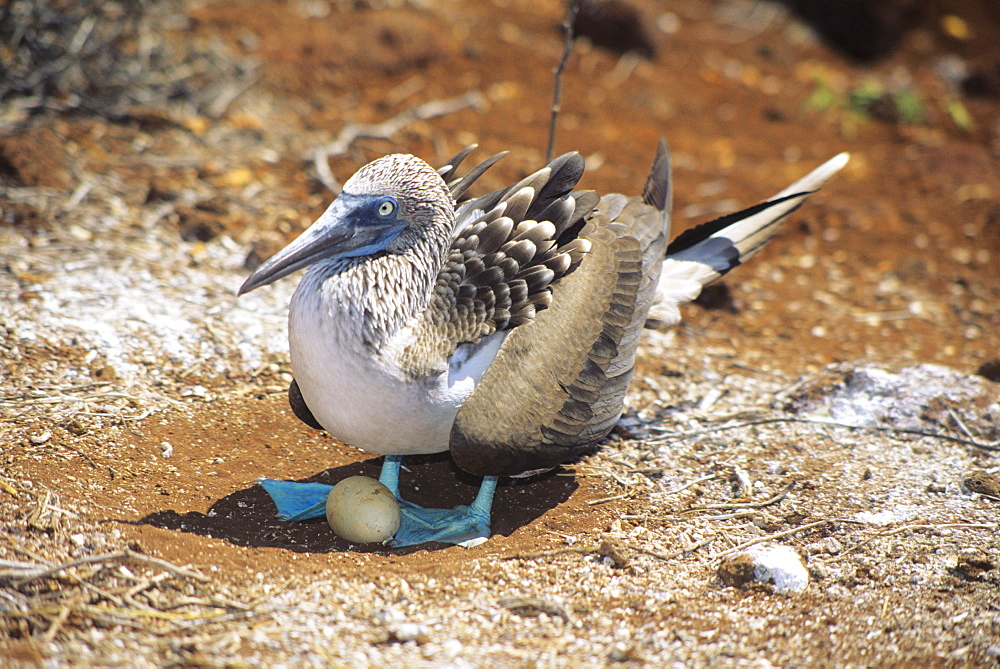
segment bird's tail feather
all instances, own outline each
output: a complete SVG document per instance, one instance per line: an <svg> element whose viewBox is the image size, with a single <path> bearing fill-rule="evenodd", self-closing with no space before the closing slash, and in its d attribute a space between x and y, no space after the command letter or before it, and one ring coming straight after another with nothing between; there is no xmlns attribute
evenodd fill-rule
<svg viewBox="0 0 1000 669"><path fill-rule="evenodd" d="M849 158L848 153L841 153L780 192L768 201L695 227L682 233L668 246L650 319L668 325L676 324L680 320L679 305L694 299L699 295L703 286L717 279L759 251L777 232L783 219L837 172L845 166Z"/></svg>

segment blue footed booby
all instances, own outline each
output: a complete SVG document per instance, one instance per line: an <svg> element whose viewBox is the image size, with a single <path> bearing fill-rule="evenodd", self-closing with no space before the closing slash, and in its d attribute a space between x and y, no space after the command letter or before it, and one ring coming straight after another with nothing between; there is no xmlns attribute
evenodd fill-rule
<svg viewBox="0 0 1000 669"><path fill-rule="evenodd" d="M848 162L841 153L766 202L690 229L669 243L671 187L669 151L662 139L641 197L576 190L585 162L578 153L567 153L512 186L477 198L463 198L468 188L504 154L493 156L458 178L458 168L474 147L467 147L438 170L413 155L391 154L361 167L314 225L252 273L238 290L241 295L306 268L289 306L288 334L293 377L288 399L297 417L349 444L386 457L380 478L400 502L403 523L388 545L403 546L438 541L469 545L489 538L491 505L498 478L545 471L571 459L606 436L618 420L632 375L639 336L647 319L673 325L680 321L678 306L697 297L702 287L745 261L775 235L783 218ZM474 503L452 509L425 509L399 498L399 471L403 456L449 451L459 468L485 478ZM284 519L322 517L329 485L262 480Z"/></svg>

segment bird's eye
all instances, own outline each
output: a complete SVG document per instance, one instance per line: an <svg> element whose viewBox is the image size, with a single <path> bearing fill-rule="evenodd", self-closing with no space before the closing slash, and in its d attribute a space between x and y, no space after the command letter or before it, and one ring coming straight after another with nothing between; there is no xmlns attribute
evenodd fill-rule
<svg viewBox="0 0 1000 669"><path fill-rule="evenodd" d="M380 205L378 209L378 215L385 217L389 216L393 214L395 210L395 204L391 201L386 200Z"/></svg>

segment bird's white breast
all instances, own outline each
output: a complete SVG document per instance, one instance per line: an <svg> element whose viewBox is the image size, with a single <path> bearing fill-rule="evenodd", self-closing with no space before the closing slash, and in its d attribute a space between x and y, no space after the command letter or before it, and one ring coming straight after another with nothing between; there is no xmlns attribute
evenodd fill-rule
<svg viewBox="0 0 1000 669"><path fill-rule="evenodd" d="M302 283L291 300L289 316L289 342L293 372L305 402L318 422L332 435L346 443L373 453L399 455L433 453L448 450L450 430L460 407L470 395L499 349L505 337L498 333L478 344L461 346L441 373L413 381L395 362L394 351L404 348L413 333L405 326L378 351L364 343L357 315L339 309L336 302L326 300L321 291L307 287L307 280Z"/></svg>

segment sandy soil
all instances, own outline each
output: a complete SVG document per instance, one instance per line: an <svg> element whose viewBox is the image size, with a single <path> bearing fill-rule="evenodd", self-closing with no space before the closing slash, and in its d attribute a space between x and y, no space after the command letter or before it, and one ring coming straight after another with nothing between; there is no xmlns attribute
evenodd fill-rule
<svg viewBox="0 0 1000 669"><path fill-rule="evenodd" d="M556 151L579 150L589 161L586 188L638 193L661 134L674 150L676 230L766 198L838 151L851 151L849 167L796 213L769 248L684 310L684 325L646 338L626 415L610 439L591 455L548 475L501 485L494 509L494 538L478 548L348 546L323 523L279 524L256 477L334 481L353 474L376 475L381 461L298 423L285 403L289 372L283 327L292 280L236 300L234 292L251 267L309 224L332 198L316 173L312 154L352 123L379 123L427 102L462 98L459 111L409 123L386 139L359 138L328 164L340 182L371 158L400 149L439 163L467 143L512 154L482 179L482 189L503 186L543 163L563 7L552 0L432 0L417 3L211 2L189 4L190 31L169 38L216 43L234 59L253 59L258 79L212 115L181 102L117 119L47 115L0 138L0 652L3 664L199 665L582 666L632 664L985 666L1000 658L1000 541L998 537L1000 404L1000 137L1000 4L931 2L889 56L867 65L848 60L781 5L749 2L635 2L642 21L608 48L580 39L568 64ZM752 542L792 545L803 558L811 582L803 592L785 596L756 581L726 587L719 566ZM412 459L403 492L416 502L447 506L469 501L478 483L443 456ZM847 417L872 430L813 423ZM620 54L629 48L655 49L650 57ZM957 62L977 79L956 77Z"/></svg>

